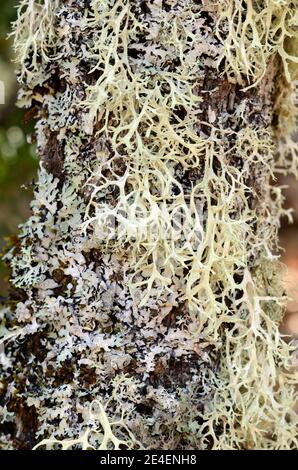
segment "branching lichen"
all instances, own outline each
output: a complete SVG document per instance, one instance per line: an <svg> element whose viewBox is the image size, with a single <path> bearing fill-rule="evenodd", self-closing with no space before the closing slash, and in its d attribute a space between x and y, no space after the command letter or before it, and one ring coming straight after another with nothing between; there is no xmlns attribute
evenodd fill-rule
<svg viewBox="0 0 298 470"><path fill-rule="evenodd" d="M1 443L2 447L82 449L138 448L183 449L284 449L297 448L297 416L293 409L297 398L294 346L283 339L278 328L287 298L281 285L282 268L278 259L278 232L281 216L292 216L283 207L282 189L273 183L276 172L297 172L297 150L292 137L296 125L297 33L297 2L285 0L201 2L190 1L73 0L49 2L21 1L14 34L19 69L20 105L37 108L36 137L41 163L30 220L22 226L17 244L5 255L11 267L15 296L1 312L1 354L2 380L0 417L5 426Z"/></svg>
<svg viewBox="0 0 298 470"><path fill-rule="evenodd" d="M297 1L285 0L266 0L259 2L251 0L245 0L245 7L241 0L225 0L218 3L219 11L219 19L217 25L217 35L220 39L224 47L221 59L225 64L225 72L229 78L242 83L242 77L253 84L261 79L264 75L271 56L278 54L282 61L285 77L289 83L293 79L292 74L297 75L297 57L296 52L298 37Z"/></svg>

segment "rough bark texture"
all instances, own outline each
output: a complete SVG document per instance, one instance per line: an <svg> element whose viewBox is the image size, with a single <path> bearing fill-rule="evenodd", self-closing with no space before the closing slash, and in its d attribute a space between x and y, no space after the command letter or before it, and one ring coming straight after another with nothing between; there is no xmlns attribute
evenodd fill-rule
<svg viewBox="0 0 298 470"><path fill-rule="evenodd" d="M278 330L285 299L280 282L277 235L283 203L280 188L272 186L273 171L296 171L295 149L287 136L287 148L278 142L293 130L296 113L293 101L297 58L292 53L297 35L297 1L196 1L60 0L22 1L21 5L14 35L19 64L20 104L35 111L37 148L41 163L30 220L23 226L17 242L5 255L12 268L12 295L1 312L2 334L1 444L5 448L33 448L36 444L49 448L153 448L168 449L297 448L297 417L293 411L295 400L295 379L289 345L281 339Z"/></svg>

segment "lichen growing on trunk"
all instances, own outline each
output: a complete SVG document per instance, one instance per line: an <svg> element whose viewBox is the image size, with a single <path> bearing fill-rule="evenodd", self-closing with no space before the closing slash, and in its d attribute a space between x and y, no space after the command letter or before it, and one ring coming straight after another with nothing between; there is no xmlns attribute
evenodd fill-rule
<svg viewBox="0 0 298 470"><path fill-rule="evenodd" d="M36 109L36 142L41 162L30 219L22 227L17 242L5 256L12 269L12 295L1 311L1 357L2 377L1 400L1 447L6 448L115 448L202 449L297 448L297 416L294 411L297 377L291 352L294 346L283 340L278 329L286 298L281 285L282 267L278 259L278 230L281 216L285 214L281 189L273 183L275 172L297 171L297 151L290 137L296 122L296 109L293 103L297 76L298 1L182 0L21 0L13 35L19 69L20 105Z"/></svg>

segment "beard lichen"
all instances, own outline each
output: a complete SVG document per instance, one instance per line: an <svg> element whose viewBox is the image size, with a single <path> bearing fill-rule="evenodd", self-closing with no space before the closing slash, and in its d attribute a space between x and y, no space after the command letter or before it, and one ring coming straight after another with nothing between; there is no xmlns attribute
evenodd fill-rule
<svg viewBox="0 0 298 470"><path fill-rule="evenodd" d="M230 80L244 84L247 79L250 85L260 81L266 72L269 58L274 54L278 54L282 62L284 75L287 81L291 83L293 65L296 70L298 62L296 52L298 43L297 20L297 10L298 2L289 0L266 0L262 1L246 0L219 0L218 5L219 18L216 25L217 29L217 35L220 39L224 49L219 60L225 64L225 72Z"/></svg>
<svg viewBox="0 0 298 470"><path fill-rule="evenodd" d="M20 105L38 109L36 137L41 163L30 220L21 227L18 243L5 256L12 269L11 281L16 290L7 306L1 310L1 444L2 448L147 449L297 449L297 417L294 408L297 398L297 374L292 353L295 345L282 339L278 328L287 298L282 288L277 238L281 215L292 216L283 207L282 189L272 183L276 171L297 171L297 149L291 137L296 121L296 107L292 104L296 91L298 18L296 1L247 1L137 0L89 0L45 1L22 0L13 32L19 70Z"/></svg>

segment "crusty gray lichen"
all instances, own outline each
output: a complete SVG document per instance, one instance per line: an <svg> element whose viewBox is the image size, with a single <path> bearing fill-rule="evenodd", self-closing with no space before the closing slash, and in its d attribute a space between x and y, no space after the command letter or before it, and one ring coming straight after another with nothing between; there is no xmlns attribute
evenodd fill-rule
<svg viewBox="0 0 298 470"><path fill-rule="evenodd" d="M271 185L275 171L296 171L296 150L289 136L296 119L296 107L284 107L285 100L291 103L297 76L297 61L291 41L297 41L297 1L265 1L119 0L22 0L14 32L21 87L19 101L24 108L37 107L36 140L41 163L30 220L21 227L18 243L5 255L12 269L12 284L20 297L1 310L1 447L6 448L143 448L176 449L297 448L297 417L293 408L296 396L291 346L281 338L278 329L286 298L281 287L277 235L281 215L291 215L282 208L283 199L280 187ZM283 128L285 122L293 124L287 134Z"/></svg>

